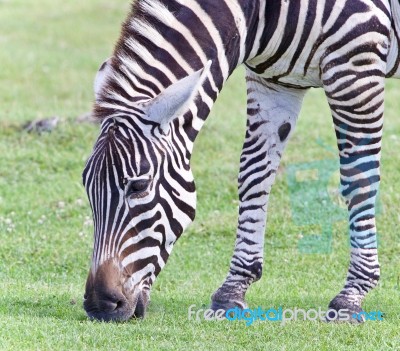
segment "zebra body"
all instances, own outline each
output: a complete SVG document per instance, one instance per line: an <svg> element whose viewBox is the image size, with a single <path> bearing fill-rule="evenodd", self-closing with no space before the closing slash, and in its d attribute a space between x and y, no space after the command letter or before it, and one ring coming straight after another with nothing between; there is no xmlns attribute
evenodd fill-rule
<svg viewBox="0 0 400 351"><path fill-rule="evenodd" d="M247 129L241 158L238 189L240 203L236 242L228 276L212 298L212 308L245 307L245 293L250 284L261 277L265 226L269 195L284 148L295 126L304 95L309 87L324 87L332 112L340 157L342 193L348 203L351 250L349 271L344 289L331 301L330 307L337 310L344 308L360 313L362 298L376 285L379 278L375 221L375 201L380 179L379 169L383 116L384 77L399 75L398 29L400 25L400 7L397 2L365 0L318 0L284 1L260 0L137 0L123 27L122 32L112 57L101 68L95 80L96 101L95 114L102 123L100 135L85 168L83 179L92 208L95 227L95 239L92 264L87 281L84 306L90 317L105 320L121 320L144 315L152 283L165 264L175 242L194 218L196 204L195 187L189 164L194 141L225 82L238 65L245 63L248 99Z"/></svg>

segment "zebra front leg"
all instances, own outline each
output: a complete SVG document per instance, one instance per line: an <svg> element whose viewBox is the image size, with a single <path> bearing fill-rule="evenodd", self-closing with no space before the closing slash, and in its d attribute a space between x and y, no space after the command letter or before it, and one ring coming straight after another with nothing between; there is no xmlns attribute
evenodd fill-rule
<svg viewBox="0 0 400 351"><path fill-rule="evenodd" d="M240 170L238 182L239 201L239 214L235 247L228 274L223 284L212 296L212 306L214 310L222 309L227 310L234 307L245 308L245 294L251 283L260 279L262 274L264 236L267 213L267 208L270 190L274 180L284 148L289 137L295 126L305 92L305 90L291 89L269 84L249 71L246 76L248 97L248 111L247 130L240 161Z"/></svg>
<svg viewBox="0 0 400 351"><path fill-rule="evenodd" d="M349 213L349 228L351 251L349 268L345 285L341 292L330 302L329 308L336 310L345 309L349 310L350 322L363 322L363 316L358 314L362 312L361 303L366 294L377 285L380 273L377 251L377 242L375 220L375 205L380 179L380 158L384 103L384 79L385 65L374 65L359 72L347 72L347 81L342 79L341 84L331 78L324 79L324 86L332 112L340 156L341 192L346 200ZM328 320L336 318L336 313L332 312L327 318ZM376 74L380 71L382 75Z"/></svg>

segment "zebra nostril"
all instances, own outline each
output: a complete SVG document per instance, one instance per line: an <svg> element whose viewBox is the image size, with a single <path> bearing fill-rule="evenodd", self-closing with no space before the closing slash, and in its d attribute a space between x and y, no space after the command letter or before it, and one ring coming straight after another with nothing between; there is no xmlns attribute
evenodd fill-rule
<svg viewBox="0 0 400 351"><path fill-rule="evenodd" d="M98 306L100 311L108 313L116 312L121 310L124 308L125 304L123 300L111 301L113 300L100 300Z"/></svg>
<svg viewBox="0 0 400 351"><path fill-rule="evenodd" d="M123 308L125 304L125 302L121 300L119 300L118 302L117 300L116 306L116 310Z"/></svg>
<svg viewBox="0 0 400 351"><path fill-rule="evenodd" d="M110 294L106 294L102 296L99 300L99 308L100 310L108 313L115 312L122 310L126 307L127 303L126 299L122 294L118 293L114 293Z"/></svg>
<svg viewBox="0 0 400 351"><path fill-rule="evenodd" d="M115 303L115 307L114 311L117 312L117 311L121 311L125 310L126 306L126 304L125 300L120 300Z"/></svg>

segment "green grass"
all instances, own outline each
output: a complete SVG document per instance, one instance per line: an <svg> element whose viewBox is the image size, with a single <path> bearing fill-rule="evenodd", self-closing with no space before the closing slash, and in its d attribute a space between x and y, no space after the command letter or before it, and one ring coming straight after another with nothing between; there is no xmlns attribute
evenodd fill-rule
<svg viewBox="0 0 400 351"><path fill-rule="evenodd" d="M225 277L234 243L237 206L236 181L240 151L245 129L245 90L241 68L229 81L195 145L193 165L198 191L198 207L196 221L178 242L168 263L152 288L152 300L146 319L122 324L107 324L88 321L82 308L82 297L92 249L92 230L89 207L81 181L81 173L98 131L96 126L75 124L75 118L90 109L92 102L92 81L98 66L110 54L128 7L127 0L110 1L0 0L0 102L0 339L0 349L13 350L103 349L108 350L265 350L399 350L400 246L398 235L400 200L399 170L400 126L400 82L388 81L382 166L381 207L378 222L382 276L379 286L366 298L365 310L380 310L386 313L384 322L369 322L359 326L294 321L283 327L276 323L257 322L248 328L242 322L191 322L186 318L189 305L207 306L211 295ZM298 249L299 237L319 232L319 227L295 222L291 208L291 190L287 178L291 164L334 159L335 141L329 113L322 91L313 90L308 93L298 126L283 159L282 168L272 192L266 237L264 275L249 291L247 297L250 306L300 308L326 307L331 298L341 289L346 273L349 255L346 220L339 220L333 225L332 251L325 254L303 254ZM29 119L59 115L64 121L55 132L39 136L22 132L17 127ZM316 206L304 204L305 216L311 217ZM338 183L337 175L333 174L328 186ZM329 223L328 214L322 212L325 224Z"/></svg>

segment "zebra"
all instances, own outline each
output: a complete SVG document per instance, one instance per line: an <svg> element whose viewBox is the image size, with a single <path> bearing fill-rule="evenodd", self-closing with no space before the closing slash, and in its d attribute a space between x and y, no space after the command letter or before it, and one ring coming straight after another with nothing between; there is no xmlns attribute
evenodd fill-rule
<svg viewBox="0 0 400 351"><path fill-rule="evenodd" d="M305 93L312 87L324 89L332 114L340 161L340 189L348 207L350 244L350 261L344 288L329 302L330 311L345 309L352 314L361 312L363 299L377 284L380 276L375 219L375 203L380 181L380 160L384 105L384 77L399 77L400 5L397 1L374 0L138 0L133 3L111 57L101 66L94 83L96 97L93 112L101 125L100 134L83 171L83 179L93 214L94 226L94 248L84 296L84 307L89 318L107 321L121 321L144 316L150 299L151 286L166 263L176 240L195 218L196 192L190 163L194 142L226 80L239 65L245 65L247 92L247 128L241 156L238 180L239 211L235 246L227 277L211 298L211 309L246 308L245 294L250 285L261 278L262 272L267 211L269 196L285 146L294 130Z"/></svg>

